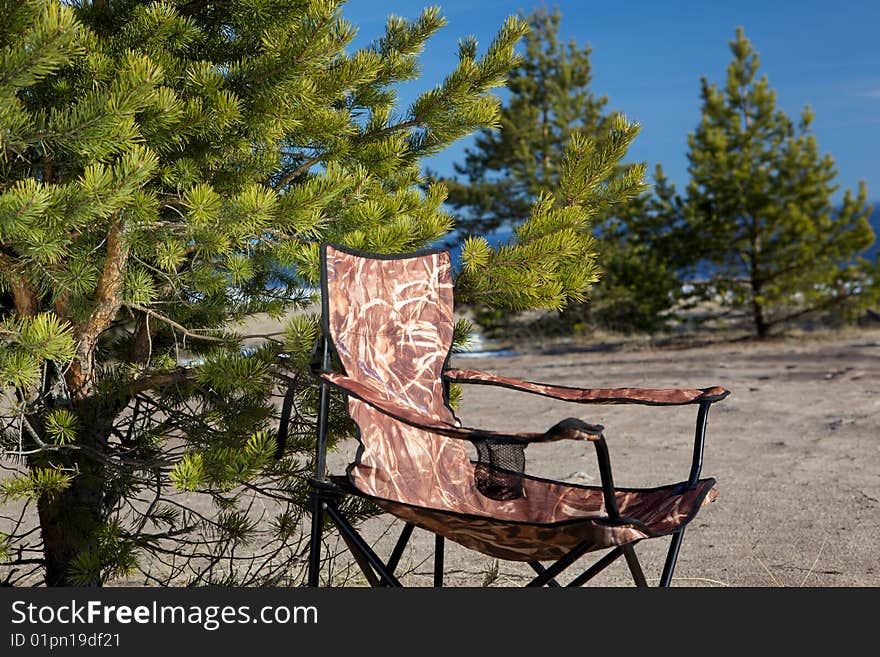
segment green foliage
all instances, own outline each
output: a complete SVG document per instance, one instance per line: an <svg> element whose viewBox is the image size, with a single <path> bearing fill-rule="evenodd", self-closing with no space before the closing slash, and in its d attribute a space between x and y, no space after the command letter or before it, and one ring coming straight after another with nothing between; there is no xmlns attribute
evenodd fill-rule
<svg viewBox="0 0 880 657"><path fill-rule="evenodd" d="M345 19L341 0L198 2L62 2L58 0L0 3L0 381L16 407L4 412L3 453L20 457L29 473L3 482L5 494L34 498L40 510L42 544L33 535L11 536L13 546L43 550L47 584L94 584L136 572L152 583L273 583L294 581L300 562L295 527L307 506L317 398L308 366L318 323L306 312L315 299L321 240L379 252L406 252L431 244L452 230L444 185L428 183L420 171L420 160L468 133L498 124L500 103L490 90L505 83L526 25L511 17L483 51L473 39L462 39L456 68L408 107L400 107L396 86L419 78L418 58L426 42L445 22L437 9L426 9L414 21L392 16L379 38L366 48L351 49L355 28ZM508 275L528 284L533 259L540 259L541 303L555 307L581 295L591 279L572 267L576 245L557 267L545 253L568 234L580 234L594 200L626 190L579 188L571 173L568 189L536 206L535 222L514 250L488 254L495 286ZM284 459L273 458L280 395L290 389L293 409ZM290 318L281 339L255 331L244 320L260 315ZM354 434L341 400L332 399L331 444ZM206 497L214 509L180 504L180 492ZM493 291L471 276L470 295L477 300ZM540 299L515 295L504 301L519 308ZM205 556L206 568L182 566L194 554ZM236 550L263 538L261 550ZM605 152L584 142L577 152ZM353 503L352 512L369 514L366 505ZM573 161L584 172L593 164Z"/></svg>
<svg viewBox="0 0 880 657"><path fill-rule="evenodd" d="M95 581L106 581L131 574L136 571L137 563L137 544L117 522L111 522L102 526L89 549L79 551L72 560L70 567L70 578L72 586L86 586Z"/></svg>
<svg viewBox="0 0 880 657"><path fill-rule="evenodd" d="M671 321L680 319L680 311L687 310L691 302L681 291L683 281L692 277L701 249L699 234L691 231L685 216L684 201L664 175L661 165L656 165L652 192L639 197L607 219L601 226L598 237L602 248L603 278L601 287L591 299L588 308L580 306L567 309L564 314L569 322L584 322L589 319L608 329L620 332L639 331L653 333L667 329Z"/></svg>
<svg viewBox="0 0 880 657"><path fill-rule="evenodd" d="M474 329L473 324L467 319L461 318L456 321L453 330L453 351L456 353L468 351L471 343Z"/></svg>
<svg viewBox="0 0 880 657"><path fill-rule="evenodd" d="M619 115L606 113L607 98L595 96L591 90L590 47L559 41L560 12L538 9L527 18L532 31L526 36L524 59L510 75L510 95L497 130L484 130L466 153L464 163L456 165L457 178L443 181L449 186L449 205L466 213L457 224L468 281L486 292L487 304L474 306L475 318L490 333L505 322L510 310L541 308L564 311L563 317L569 329L585 322L588 293L597 301L601 321L627 295L645 293L640 275L629 275L625 282L619 277L635 257L636 246L624 237L626 227L635 220L629 204L641 198L645 166L620 164L638 128ZM513 238L493 255L486 236L500 227L516 227ZM483 279L482 267L491 268ZM602 267L596 260L601 253Z"/></svg>
<svg viewBox="0 0 880 657"><path fill-rule="evenodd" d="M530 208L538 195L555 189L561 173L564 152L574 132L594 139L604 135L610 118L604 114L607 98L595 96L588 88L592 78L589 46L579 47L575 42L563 43L557 39L561 16L558 10L539 9L526 18L531 30L524 39L525 52L520 63L509 75L509 100L501 112L497 130L484 130L478 134L473 147L467 149L464 163L455 165L456 173L466 180L444 180L449 188L449 204L455 209L468 211L456 225L462 236L483 235L500 226L522 223L529 215Z"/></svg>
<svg viewBox="0 0 880 657"><path fill-rule="evenodd" d="M45 417L46 419L46 435L51 439L53 443L61 445L73 443L76 439L76 435L78 422L76 417L69 409L58 409L48 412Z"/></svg>
<svg viewBox="0 0 880 657"><path fill-rule="evenodd" d="M515 229L513 239L493 251L484 237L470 237L465 241L462 251L462 272L458 281L463 300L490 299L489 305L516 310L531 308L561 309L569 302L583 301L590 286L599 279L591 220L599 212L615 204L625 202L642 191L643 167L634 167L619 179L609 181L619 160L639 130L639 125L627 123L622 117L615 117L606 139L599 143L592 138L574 134L567 147L555 193L542 193L534 200L529 218Z"/></svg>
<svg viewBox="0 0 880 657"><path fill-rule="evenodd" d="M700 235L703 255L714 271L705 289L727 307L747 312L757 337L765 337L776 327L803 315L825 312L838 317L850 316L867 304L876 302L880 283L876 266L856 256L874 242L864 183L855 194L848 190L838 208L832 203L837 173L830 155L820 155L815 138L810 131L812 112L806 107L797 125L776 104L776 97L766 77L758 78L759 57L740 28L730 45L733 56L723 88L702 79L702 119L695 132L688 137L691 180L687 192L687 215L691 230Z"/></svg>
<svg viewBox="0 0 880 657"><path fill-rule="evenodd" d="M284 335L284 342L287 353L297 360L292 364L295 368L302 371L308 367L310 362L310 351L317 342L321 331L319 315L314 314L297 314L289 318Z"/></svg>
<svg viewBox="0 0 880 657"><path fill-rule="evenodd" d="M46 361L53 361L63 363L70 361L74 354L73 336L69 326L50 311L30 317L5 316L0 321L0 385L9 385L24 391L30 390L39 382L42 370L41 366Z"/></svg>
<svg viewBox="0 0 880 657"><path fill-rule="evenodd" d="M70 486L73 478L71 474L56 468L44 467L40 468L32 468L28 474L14 476L0 481L0 494L5 499L20 499L24 498L34 500L41 498L53 499Z"/></svg>
<svg viewBox="0 0 880 657"><path fill-rule="evenodd" d="M176 463L169 474L170 479L177 489L184 491L195 491L206 482L203 459L201 453L188 453Z"/></svg>

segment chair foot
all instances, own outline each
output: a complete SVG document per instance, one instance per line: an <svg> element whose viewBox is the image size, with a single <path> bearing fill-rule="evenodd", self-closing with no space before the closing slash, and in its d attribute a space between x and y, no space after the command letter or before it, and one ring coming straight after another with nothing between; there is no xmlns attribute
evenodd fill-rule
<svg viewBox="0 0 880 657"><path fill-rule="evenodd" d="M435 537L434 570L433 587L443 587L444 551L444 537L438 534Z"/></svg>
<svg viewBox="0 0 880 657"><path fill-rule="evenodd" d="M319 587L320 562L321 546L323 529L324 513L324 504L321 495L317 492L313 490L312 497L312 518L307 582L309 587Z"/></svg>
<svg viewBox="0 0 880 657"><path fill-rule="evenodd" d="M684 526L672 534L672 536L666 560L659 584L660 587L668 587L670 586L684 534Z"/></svg>
<svg viewBox="0 0 880 657"><path fill-rule="evenodd" d="M628 566L633 578L634 582L637 587L647 587L647 583L643 571L639 562L632 544L625 544L622 548Z"/></svg>

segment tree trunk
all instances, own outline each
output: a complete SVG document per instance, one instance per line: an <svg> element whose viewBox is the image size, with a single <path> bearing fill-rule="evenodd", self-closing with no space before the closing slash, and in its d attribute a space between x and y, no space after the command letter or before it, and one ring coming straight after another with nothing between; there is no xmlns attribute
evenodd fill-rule
<svg viewBox="0 0 880 657"><path fill-rule="evenodd" d="M764 339L768 336L770 327L764 314L763 306L754 297L752 301L753 309L753 320L757 337L760 339Z"/></svg>
<svg viewBox="0 0 880 657"><path fill-rule="evenodd" d="M80 576L74 583L71 567L78 557L98 557L99 532L105 522L105 510L116 502L108 494L108 474L104 464L80 451L64 459L64 466L76 470L70 486L51 498L42 495L38 502L46 572L46 583L50 586L88 585L101 586L100 568L90 561L84 582ZM121 221L117 218L110 226L106 240L106 258L96 289L92 313L85 322L76 326L76 357L69 363L64 376L73 411L77 417L80 430L77 443L102 455L107 452L107 441L115 415L120 409L111 407L122 400L102 400L95 396L96 375L94 358L99 338L120 308L125 266L128 258L128 246L123 238ZM32 467L42 465L35 462Z"/></svg>
<svg viewBox="0 0 880 657"><path fill-rule="evenodd" d="M757 337L762 340L768 336L769 326L764 313L764 307L760 299L762 295L764 279L761 265L761 250L762 242L760 234L759 222L754 213L749 213L751 236L751 252L749 258L749 274L752 296L752 305L753 321ZM745 122L748 126L748 117Z"/></svg>
<svg viewBox="0 0 880 657"><path fill-rule="evenodd" d="M763 287L762 282L758 280L756 268L753 267L751 279L752 303L752 307L753 321L756 334L759 339L765 339L768 335L770 327L764 312L764 307L760 300Z"/></svg>
<svg viewBox="0 0 880 657"><path fill-rule="evenodd" d="M100 568L89 568L74 574L72 567L78 557L98 556L100 530L104 523L108 503L112 503L107 494L107 473L105 465L91 457L84 451L60 452L51 455L35 453L29 465L31 470L52 464L76 473L67 488L52 496L42 495L37 502L43 548L46 586L101 586ZM79 427L77 444L101 452L101 445L106 442L110 425L92 399L75 403L71 409L77 417ZM31 423L39 433L44 433L40 417L33 417ZM95 570L90 576L89 570Z"/></svg>
<svg viewBox="0 0 880 657"><path fill-rule="evenodd" d="M101 586L100 576L96 573L85 582L78 578L74 581L72 567L76 557L95 551L98 547L98 533L102 523L102 479L79 474L72 482L71 486L50 499L42 495L37 505L41 528L45 565L46 586Z"/></svg>
<svg viewBox="0 0 880 657"><path fill-rule="evenodd" d="M37 508L43 545L46 586L102 586L100 555L100 532L105 523L107 512L117 501L110 488L106 464L92 455L106 453L117 405L92 397L75 401L70 408L77 418L77 445L88 449L67 452L37 453L32 456L28 466L31 471L41 467L61 467L74 474L68 487L53 495L41 495L37 502ZM45 434L41 414L36 414L28 420L38 434ZM78 558L83 560L83 567L75 572L73 567Z"/></svg>

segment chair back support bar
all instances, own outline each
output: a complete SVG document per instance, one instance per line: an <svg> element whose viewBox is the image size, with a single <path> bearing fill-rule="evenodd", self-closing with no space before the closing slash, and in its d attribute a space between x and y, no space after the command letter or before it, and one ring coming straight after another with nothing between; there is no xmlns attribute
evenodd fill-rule
<svg viewBox="0 0 880 657"><path fill-rule="evenodd" d="M704 449L708 415L712 402L710 401L705 401L700 403L696 421L694 445L692 464L688 480L688 487L693 488L698 482L702 467Z"/></svg>

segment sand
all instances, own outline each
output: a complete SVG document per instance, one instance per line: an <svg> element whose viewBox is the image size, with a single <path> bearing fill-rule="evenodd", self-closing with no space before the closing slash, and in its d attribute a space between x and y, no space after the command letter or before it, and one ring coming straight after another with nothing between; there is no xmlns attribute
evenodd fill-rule
<svg viewBox="0 0 880 657"><path fill-rule="evenodd" d="M673 585L682 586L879 586L880 578L880 330L864 329L755 342L722 340L700 346L653 346L645 340L607 340L582 343L504 344L516 351L503 357L455 356L452 366L480 369L530 380L589 387L705 387L720 384L733 392L730 397L713 407L709 420L703 475L717 478L718 500L703 509L687 530ZM490 386L467 386L459 415L465 424L499 430L542 431L568 415L604 425L617 485L651 486L685 480L690 465L696 407L578 406ZM447 541L447 585L517 586L533 576L528 565L495 561ZM527 448L528 472L578 483L598 484L594 450L589 443L564 442ZM417 529L400 565L403 584L430 585L433 537ZM650 584L658 582L668 538L644 541L636 546ZM389 554L400 524L384 516L366 522L365 532L382 556ZM632 584L622 559L592 580L595 585L611 586ZM364 584L362 576L342 558L335 564L333 583ZM340 474L355 450L352 440L330 458L332 470ZM585 567L595 556L589 554L581 562Z"/></svg>

